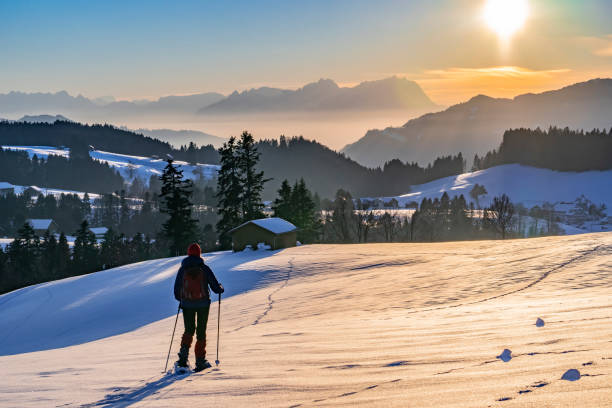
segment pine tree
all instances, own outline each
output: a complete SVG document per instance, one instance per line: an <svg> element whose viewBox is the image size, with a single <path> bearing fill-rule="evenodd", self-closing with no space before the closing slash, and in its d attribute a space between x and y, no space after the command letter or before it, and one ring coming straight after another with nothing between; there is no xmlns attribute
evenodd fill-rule
<svg viewBox="0 0 612 408"><path fill-rule="evenodd" d="M13 272L21 275L17 279L27 284L36 282L36 265L38 261L40 242L34 231L32 226L26 222L18 231L18 236L9 246L8 253L12 266Z"/></svg>
<svg viewBox="0 0 612 408"><path fill-rule="evenodd" d="M291 207L293 211L293 215L289 220L299 228L298 233L298 239L302 242L309 243L314 241L318 233L320 226L316 211L316 206L311 193L307 188L304 180L300 178L300 182L296 182L291 192Z"/></svg>
<svg viewBox="0 0 612 408"><path fill-rule="evenodd" d="M63 277L68 276L69 273L68 269L71 259L70 248L66 236L62 231L59 238L57 248L57 254L56 254L58 273L59 277Z"/></svg>
<svg viewBox="0 0 612 408"><path fill-rule="evenodd" d="M192 181L183 177L183 172L173 165L173 159L167 158L167 164L161 177L162 186L160 195L161 201L160 211L168 215L169 217L162 227L163 235L170 241L170 255L177 255L185 251L190 242L194 242L197 232L197 220L192 217L192 205L191 201L192 191Z"/></svg>
<svg viewBox="0 0 612 408"><path fill-rule="evenodd" d="M242 219L242 207L241 203L242 185L240 175L240 171L238 167L236 149L237 149L235 137L231 137L219 150L221 167L218 173L217 184L218 214L220 218L216 226L219 237L221 247L225 249L229 248L231 244L231 237L226 233L241 223Z"/></svg>
<svg viewBox="0 0 612 408"><path fill-rule="evenodd" d="M84 219L79 228L75 233L75 239L73 251L73 266L75 274L83 274L97 270L98 266L98 251L95 236L90 230L88 221Z"/></svg>
<svg viewBox="0 0 612 408"><path fill-rule="evenodd" d="M58 277L57 265L58 261L57 256L57 241L54 235L47 230L44 235L43 240L40 245L41 249L41 253L40 266L41 272L49 279L53 279Z"/></svg>
<svg viewBox="0 0 612 408"><path fill-rule="evenodd" d="M86 192L82 200L81 209L82 215L81 219L90 219L92 210L90 199L90 198L87 192Z"/></svg>
<svg viewBox="0 0 612 408"><path fill-rule="evenodd" d="M111 268L119 265L120 261L120 251L118 237L113 229L108 229L104 236L103 240L101 244L100 255L101 260L103 269Z"/></svg>
<svg viewBox="0 0 612 408"><path fill-rule="evenodd" d="M291 222L293 218L292 215L292 189L287 179L282 182L280 189L278 191L278 198L275 199L272 205L273 216L285 219Z"/></svg>
<svg viewBox="0 0 612 408"><path fill-rule="evenodd" d="M126 193L123 189L120 194L120 212L119 219L120 221L119 226L120 231L124 232L127 230L130 219L130 209L126 197Z"/></svg>
<svg viewBox="0 0 612 408"><path fill-rule="evenodd" d="M237 165L240 171L240 175L242 187L242 195L241 199L242 205L242 221L245 222L251 220L265 217L262 211L264 207L261 196L265 184L268 180L264 179L264 172L256 170L260 155L255 145L253 136L249 132L244 131L241 136L236 148Z"/></svg>

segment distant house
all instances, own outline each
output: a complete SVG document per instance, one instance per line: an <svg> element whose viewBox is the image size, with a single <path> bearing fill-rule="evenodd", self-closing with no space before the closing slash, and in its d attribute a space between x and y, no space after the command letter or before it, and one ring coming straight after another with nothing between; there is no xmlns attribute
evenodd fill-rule
<svg viewBox="0 0 612 408"><path fill-rule="evenodd" d="M108 232L108 228L104 227L94 227L89 230L95 235L96 239L103 239L105 234Z"/></svg>
<svg viewBox="0 0 612 408"><path fill-rule="evenodd" d="M5 182L0 182L0 196L5 196L9 194L13 194L14 192L14 188L15 188L12 184Z"/></svg>
<svg viewBox="0 0 612 408"><path fill-rule="evenodd" d="M281 218L264 218L246 222L239 226L229 231L232 237L232 246L234 251L243 251L248 244L255 249L260 242L270 246L271 249L277 249L296 246L297 240L297 227L291 223Z"/></svg>
<svg viewBox="0 0 612 408"><path fill-rule="evenodd" d="M47 230L51 233L58 233L59 229L56 223L51 219L29 219L25 221L31 225L36 235L40 236L44 235Z"/></svg>

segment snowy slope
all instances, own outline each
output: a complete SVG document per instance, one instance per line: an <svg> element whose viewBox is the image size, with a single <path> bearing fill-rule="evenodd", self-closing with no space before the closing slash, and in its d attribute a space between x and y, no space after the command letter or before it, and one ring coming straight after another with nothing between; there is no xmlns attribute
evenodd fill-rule
<svg viewBox="0 0 612 408"><path fill-rule="evenodd" d="M68 158L71 152L67 149L62 149L49 146L2 146L2 149L6 150L23 151L27 152L31 159L35 154L39 158L46 158L50 155L62 156Z"/></svg>
<svg viewBox="0 0 612 408"><path fill-rule="evenodd" d="M522 203L528 208L541 204L545 201L552 203L563 201L571 202L583 194L594 203L598 204L605 203L609 211L612 207L612 171L562 172L514 164L493 167L488 169L444 178L420 185L413 186L410 193L394 197L384 197L385 202L395 197L402 208L407 203L414 201L420 203L423 198L438 198L446 191L451 198L463 194L467 201L473 201L468 194L475 184L484 185L488 194L479 198L479 202L482 207L489 205L493 197L506 193L514 203Z"/></svg>
<svg viewBox="0 0 612 408"><path fill-rule="evenodd" d="M79 196L82 200L86 192L71 190L58 189L50 188L44 188L36 186L26 186L14 185L10 183L4 182L0 182L0 188L13 188L15 194L22 194L25 190L30 189L34 190L36 192L35 195L39 194L43 194L45 196L52 195L58 198L63 194L75 194ZM92 201L101 197L101 195L94 193L88 193L91 202Z"/></svg>
<svg viewBox="0 0 612 408"><path fill-rule="evenodd" d="M163 160L146 157L126 155L95 150L90 152L91 157L102 162L106 162L112 167L116 169L127 182L131 182L137 177L147 183L152 175L157 177L161 175L167 163ZM199 177L209 180L216 176L216 174L220 167L216 165L205 164L191 165L186 162L180 161L174 161L175 165L178 165L183 172L184 176L189 179L196 179Z"/></svg>
<svg viewBox="0 0 612 408"><path fill-rule="evenodd" d="M90 151L90 156L99 161L108 163L111 167L115 168L128 183L132 183L135 178L139 178L147 185L151 176L160 176L166 164L165 160L146 157L120 154L96 150ZM186 162L180 161L173 162L182 169L186 178L193 179L201 178L208 180L216 176L219 166L217 165L203 164L191 165ZM3 149L12 150L26 151L31 159L35 155L40 158L46 158L50 155L56 155L64 157L70 157L70 150L47 146L2 146Z"/></svg>
<svg viewBox="0 0 612 408"><path fill-rule="evenodd" d="M176 310L176 302L171 295L175 276L182 258L171 258L159 260L148 261L87 275L31 286L0 296L0 349L0 355L14 354L69 346L127 332L172 315ZM226 295L232 295L254 286L264 275L262 271L243 271L237 266L271 254L264 251L246 251L238 254L223 252L207 254L206 261L218 274L218 279L225 284L228 290ZM46 333L44 337L38 336L40 332Z"/></svg>
<svg viewBox="0 0 612 408"><path fill-rule="evenodd" d="M232 296L222 301L220 365L206 372L185 377L167 376L162 372L174 321L175 304L171 298L171 282L178 260L167 259L43 285L0 297L0 379L0 407L68 406L73 407L179 407L204 406L227 407L320 407L324 406L425 407L520 407L612 407L612 275L612 233L533 239L420 244L308 245L276 252L219 253L211 256L211 264ZM212 305L208 333L208 359L215 360L217 304ZM568 369L578 369L582 376L575 382L560 379ZM175 358L182 326L179 320L171 361ZM101 338L100 329L111 335L116 325L123 334ZM101 339L84 343L83 331ZM497 358L505 348L508 362ZM543 328L535 325L539 317L545 322ZM43 350L16 355L14 351ZM146 322L151 324L126 332Z"/></svg>

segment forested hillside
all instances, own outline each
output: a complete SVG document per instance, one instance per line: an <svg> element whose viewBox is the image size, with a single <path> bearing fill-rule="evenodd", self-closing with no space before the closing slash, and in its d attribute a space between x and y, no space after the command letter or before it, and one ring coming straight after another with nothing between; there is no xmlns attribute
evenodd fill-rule
<svg viewBox="0 0 612 408"><path fill-rule="evenodd" d="M366 196L389 195L404 193L410 189L410 185L423 183L442 177L459 174L464 170L464 160L461 154L439 158L427 167L421 167L415 163L406 163L396 160L387 163L381 168L372 169L363 166L341 154L326 147L317 142L298 137L290 138L282 137L278 140L269 140L258 142L257 147L261 154L260 166L266 176L274 178L265 184L264 197L269 198L274 197L284 178L292 182L303 178L308 186L322 197L331 199L339 188L349 191L355 196Z"/></svg>
<svg viewBox="0 0 612 408"><path fill-rule="evenodd" d="M31 145L64 146L76 149L86 149L90 144L97 149L110 152L143 156L159 156L163 157L167 154L171 154L178 160L214 164L218 162L218 154L212 145L197 148L194 144L180 149L175 149L168 143L130 131L120 129L110 125L86 125L72 122L58 121L51 123L10 123L5 121L0 123L0 145Z"/></svg>
<svg viewBox="0 0 612 408"><path fill-rule="evenodd" d="M474 163L474 169L483 169L499 165L514 163L560 171L576 171L605 170L612 169L612 131L601 131L597 129L587 132L562 128L552 127L547 130L535 129L511 129L504 132L503 141L498 150L491 151L482 157L475 156Z"/></svg>
<svg viewBox="0 0 612 408"><path fill-rule="evenodd" d="M381 168L370 169L319 143L299 137L288 138L282 137L278 140L266 140L255 143L261 154L260 167L271 180L265 185L264 199L273 199L282 181L286 179L293 182L303 178L312 190L325 198L332 198L339 188L347 190L357 196L393 195L407 192L411 184L420 184L438 178L461 173L465 166L461 154L436 159L432 165L421 167L415 163L404 163L398 160L392 160ZM163 158L169 153L176 159L191 162L214 164L219 163L219 153L211 146L199 147L192 143L180 149L173 149L169 143L107 125L86 125L70 122L57 121L53 123L16 123L0 122L0 145L32 145L65 146L71 148L71 157L77 155L85 157L89 144L102 151L141 156L159 156ZM12 167L7 167L2 180L18 184L37 184L50 187L74 189L93 192L104 192L120 190L119 183L114 175L108 177L107 182L112 184L112 189L102 182L104 177L93 176L93 165L85 171L74 162L50 157L49 163L28 164L23 161ZM52 172L61 172L62 176L49 176L43 168L54 168ZM79 180L75 180L74 174L80 174Z"/></svg>
<svg viewBox="0 0 612 408"><path fill-rule="evenodd" d="M30 159L27 152L6 150L0 149L0 181L5 181L17 185L32 185L70 190L106 193L121 190L124 186L123 178L107 164L91 159L88 154L74 154L69 158L59 156L49 155L47 159L41 159L34 157Z"/></svg>

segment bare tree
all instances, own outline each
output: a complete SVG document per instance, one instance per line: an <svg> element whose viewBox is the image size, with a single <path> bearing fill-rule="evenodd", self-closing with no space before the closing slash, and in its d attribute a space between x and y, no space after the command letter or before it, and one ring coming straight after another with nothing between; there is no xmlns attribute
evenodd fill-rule
<svg viewBox="0 0 612 408"><path fill-rule="evenodd" d="M499 197L494 197L491 206L487 209L489 213L489 218L496 227L497 231L501 233L503 239L505 239L506 233L511 225L515 211L514 206L506 194L503 194Z"/></svg>
<svg viewBox="0 0 612 408"><path fill-rule="evenodd" d="M476 201L477 208L480 209L479 198L479 196L484 195L488 193L484 185L475 184L471 191L470 192L470 197Z"/></svg>
<svg viewBox="0 0 612 408"><path fill-rule="evenodd" d="M381 225L383 229L385 240L387 242L391 242L394 240L397 230L397 226L398 220L396 215L393 215L386 211L378 220L379 225Z"/></svg>

